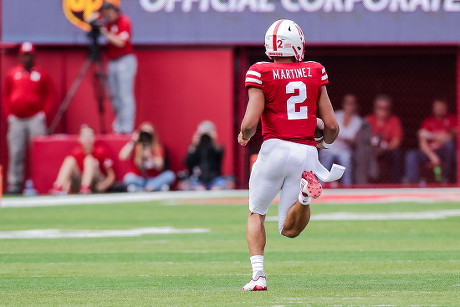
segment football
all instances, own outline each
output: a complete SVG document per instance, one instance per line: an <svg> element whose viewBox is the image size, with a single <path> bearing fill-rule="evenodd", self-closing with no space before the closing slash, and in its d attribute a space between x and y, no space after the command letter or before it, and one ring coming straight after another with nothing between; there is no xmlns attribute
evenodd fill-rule
<svg viewBox="0 0 460 307"><path fill-rule="evenodd" d="M314 134L315 141L317 142L317 143L322 141L324 137L324 123L321 118L316 118L317 122L316 127Z"/></svg>

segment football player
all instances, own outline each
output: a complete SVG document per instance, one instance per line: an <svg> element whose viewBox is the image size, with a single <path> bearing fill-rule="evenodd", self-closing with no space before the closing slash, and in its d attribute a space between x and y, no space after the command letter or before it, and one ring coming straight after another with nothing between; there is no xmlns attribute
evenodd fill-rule
<svg viewBox="0 0 460 307"><path fill-rule="evenodd" d="M274 62L260 62L251 66L246 74L245 85L248 89L249 100L238 138L239 144L245 147L255 133L260 118L262 117L262 132L264 140L257 159L253 166L249 183L249 215L247 225L247 239L253 272L251 281L242 288L243 291L267 290L266 278L263 268L263 258L266 239L264 224L265 217L270 205L279 191L281 192L278 210L279 230L282 235L291 238L297 237L308 224L310 217L310 200L320 196L322 188L313 172L319 163L317 148L330 149L339 132L339 128L326 88L328 76L324 67L319 63L311 61L303 62L305 47L305 37L300 27L292 20L278 20L271 25L265 35L266 54ZM324 138L319 143L315 142L314 134L317 123L316 113L324 121Z"/></svg>

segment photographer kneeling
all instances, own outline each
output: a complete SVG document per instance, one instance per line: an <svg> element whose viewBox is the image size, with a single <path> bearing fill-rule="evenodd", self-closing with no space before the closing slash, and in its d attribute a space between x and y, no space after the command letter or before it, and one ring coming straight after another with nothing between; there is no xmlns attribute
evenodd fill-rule
<svg viewBox="0 0 460 307"><path fill-rule="evenodd" d="M175 181L175 176L173 172L169 170L165 170L165 152L164 148L160 143L158 137L152 124L148 122L143 122L136 131L132 133L132 139L121 150L118 157L123 161L131 159L132 163L132 170L125 175L123 180L127 187L128 192L169 190L170 183Z"/></svg>
<svg viewBox="0 0 460 307"><path fill-rule="evenodd" d="M185 190L214 190L231 189L234 185L233 181L222 176L222 164L224 152L224 147L217 142L217 133L214 123L210 121L204 121L199 124L197 131L194 134L185 159L185 163L188 169L190 175L189 179L180 182L180 189Z"/></svg>

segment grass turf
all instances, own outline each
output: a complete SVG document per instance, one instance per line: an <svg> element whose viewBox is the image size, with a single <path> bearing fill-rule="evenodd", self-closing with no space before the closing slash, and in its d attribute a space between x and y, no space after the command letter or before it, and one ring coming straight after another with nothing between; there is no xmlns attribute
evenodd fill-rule
<svg viewBox="0 0 460 307"><path fill-rule="evenodd" d="M173 205L169 203L154 202L148 203L0 209L0 231L35 229L125 229L143 227L172 226L178 228L209 228L212 232L195 234L146 235L138 237L78 239L0 239L0 305L52 305L219 306L247 305L254 306L295 305L430 305L450 306L460 305L460 217L437 220L371 221L312 221L303 234L295 239L287 239L277 233L277 222L267 222L267 242L265 262L269 291L258 293L242 293L239 288L250 279L250 267L245 239L246 205ZM408 212L444 209L460 209L460 203L417 204L413 203L396 204L312 205L312 213L343 212ZM276 215L276 206L272 206L268 215Z"/></svg>

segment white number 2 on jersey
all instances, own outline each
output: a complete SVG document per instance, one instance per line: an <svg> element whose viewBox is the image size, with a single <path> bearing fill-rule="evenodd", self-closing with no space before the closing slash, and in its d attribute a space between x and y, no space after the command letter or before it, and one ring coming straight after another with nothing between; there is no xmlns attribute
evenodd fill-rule
<svg viewBox="0 0 460 307"><path fill-rule="evenodd" d="M296 111L296 104L304 103L307 98L307 93L306 86L303 82L299 81L292 81L286 85L286 93L291 94L295 93L295 89L299 91L299 95L290 97L287 101L287 110L288 120L292 120L307 119L308 117L308 106L300 106L299 111Z"/></svg>

